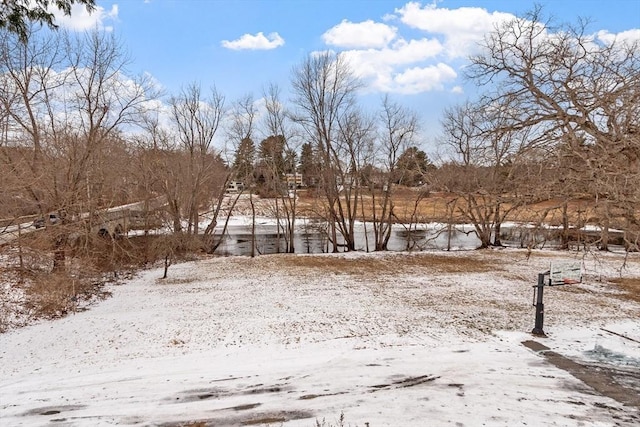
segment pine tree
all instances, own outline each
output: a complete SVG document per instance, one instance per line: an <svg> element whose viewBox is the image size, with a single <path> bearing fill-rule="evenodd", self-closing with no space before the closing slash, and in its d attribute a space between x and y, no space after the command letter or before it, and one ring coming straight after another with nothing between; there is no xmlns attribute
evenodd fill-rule
<svg viewBox="0 0 640 427"><path fill-rule="evenodd" d="M315 155L311 143L306 143L301 146L300 161L298 169L298 172L302 174L303 181L306 185L311 186L315 185L317 178L317 163L315 159Z"/></svg>
<svg viewBox="0 0 640 427"><path fill-rule="evenodd" d="M425 152L414 146L408 148L399 156L397 164L397 170L398 174L396 183L408 186L414 186L421 185L424 181L424 177L430 169L434 167L429 160Z"/></svg>
<svg viewBox="0 0 640 427"><path fill-rule="evenodd" d="M0 29L5 28L10 32L17 34L23 42L27 39L29 22L44 24L53 29L59 28L55 23L55 16L50 10L50 5L57 8L67 16L71 16L71 7L75 4L84 5L88 12L92 12L95 8L95 0L4 0L0 6Z"/></svg>
<svg viewBox="0 0 640 427"><path fill-rule="evenodd" d="M248 177L253 175L254 171L255 155L256 154L255 145L251 138L244 138L240 143L235 154L235 158L233 166L235 173L235 177L240 180L244 180Z"/></svg>

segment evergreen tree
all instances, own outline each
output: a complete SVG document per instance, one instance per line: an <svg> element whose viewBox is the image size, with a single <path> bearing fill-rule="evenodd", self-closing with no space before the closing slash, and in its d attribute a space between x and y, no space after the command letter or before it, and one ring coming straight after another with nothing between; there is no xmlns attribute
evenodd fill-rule
<svg viewBox="0 0 640 427"><path fill-rule="evenodd" d="M290 149L285 149L284 166L284 174L292 174L296 173L297 169L297 154L294 150Z"/></svg>
<svg viewBox="0 0 640 427"><path fill-rule="evenodd" d="M285 170L285 164L284 153L285 143L284 138L281 134L277 136L270 136L262 141L259 146L258 161L261 167L270 170L272 174L279 176L283 174Z"/></svg>
<svg viewBox="0 0 640 427"><path fill-rule="evenodd" d="M235 154L235 158L233 166L235 173L235 177L241 181L254 174L255 153L256 155L255 144L251 138L244 138L240 143Z"/></svg>
<svg viewBox="0 0 640 427"><path fill-rule="evenodd" d="M397 164L397 174L396 183L399 184L409 186L417 186L423 184L425 176L429 170L434 168L434 167L428 158L426 153L414 146L407 148L399 157Z"/></svg>
<svg viewBox="0 0 640 427"><path fill-rule="evenodd" d="M312 145L310 143L306 143L301 146L300 161L298 168L298 172L302 174L303 181L306 185L311 186L315 185L317 178L317 172L318 170L314 152Z"/></svg>
<svg viewBox="0 0 640 427"><path fill-rule="evenodd" d="M95 0L4 0L0 6L0 29L6 28L10 32L17 34L23 42L27 39L29 22L39 23L48 25L51 29L57 29L58 27L55 23L55 16L50 10L50 6L57 8L67 16L71 16L71 7L75 4L84 5L88 12L92 12L95 8Z"/></svg>

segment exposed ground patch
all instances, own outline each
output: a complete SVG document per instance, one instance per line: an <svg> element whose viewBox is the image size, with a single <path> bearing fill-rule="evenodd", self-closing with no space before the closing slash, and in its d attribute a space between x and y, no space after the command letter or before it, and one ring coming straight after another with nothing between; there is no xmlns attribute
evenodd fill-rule
<svg viewBox="0 0 640 427"><path fill-rule="evenodd" d="M278 425L290 421L304 419L311 419L315 417L312 413L305 411L270 411L238 416L234 416L184 421L172 422L159 424L158 427L215 427L248 426L260 426L273 424Z"/></svg>
<svg viewBox="0 0 640 427"><path fill-rule="evenodd" d="M280 260L279 265L282 266L309 269L318 269L325 273L356 275L360 274L373 275L395 275L401 272L413 271L417 268L439 273L478 273L501 270L499 266L494 265L481 258L471 257L458 257L454 259L449 256L426 253L413 253L409 254L387 256L383 258L373 257L342 257L315 255L311 256L291 256Z"/></svg>
<svg viewBox="0 0 640 427"><path fill-rule="evenodd" d="M634 277L628 278L615 278L610 280L617 288L621 289L624 293L623 299L630 299L640 303L640 278Z"/></svg>
<svg viewBox="0 0 640 427"><path fill-rule="evenodd" d="M523 345L543 356L550 363L557 367L566 371L593 389L599 394L613 399L625 405L632 406L640 409L640 387L632 387L628 385L624 385L619 382L619 378L624 377L634 377L639 385L640 383L640 372L623 371L611 366L599 366L582 364L561 355L551 350L547 347L535 341L523 341Z"/></svg>

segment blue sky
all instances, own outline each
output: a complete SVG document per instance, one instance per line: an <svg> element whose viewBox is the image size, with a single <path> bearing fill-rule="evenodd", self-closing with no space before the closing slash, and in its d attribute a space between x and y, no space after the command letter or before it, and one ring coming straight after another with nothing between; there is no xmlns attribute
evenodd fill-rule
<svg viewBox="0 0 640 427"><path fill-rule="evenodd" d="M196 82L207 88L213 85L231 101L249 93L258 99L266 85L276 82L286 93L293 68L312 52L329 49L349 52L357 70L367 82L367 100L377 100L381 94L388 93L393 99L419 112L426 128L437 126L440 113L444 107L471 97L477 89L463 80L461 70L476 41L496 22L532 9L534 1L504 0L485 1L458 0L426 1L418 2L386 0L97 0L98 10L89 17L76 12L72 19L61 22L64 27L82 29L97 25L115 33L130 53L133 61L129 68L132 73L146 72L152 75L168 94L176 94L184 86ZM577 23L578 17L591 18L590 32L604 36L620 35L640 39L640 0L542 0L537 2L558 21Z"/></svg>

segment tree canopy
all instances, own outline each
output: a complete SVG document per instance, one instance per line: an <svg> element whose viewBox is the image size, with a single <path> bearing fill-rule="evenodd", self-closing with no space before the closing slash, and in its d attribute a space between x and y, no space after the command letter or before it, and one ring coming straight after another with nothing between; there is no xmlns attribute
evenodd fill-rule
<svg viewBox="0 0 640 427"><path fill-rule="evenodd" d="M29 22L45 24L53 29L59 28L55 23L55 16L51 11L50 6L58 9L63 12L65 16L71 16L71 9L74 4L84 5L89 12L95 10L95 0L3 0L0 6L0 28L5 28L11 32L16 34L23 40L27 39L28 27Z"/></svg>

